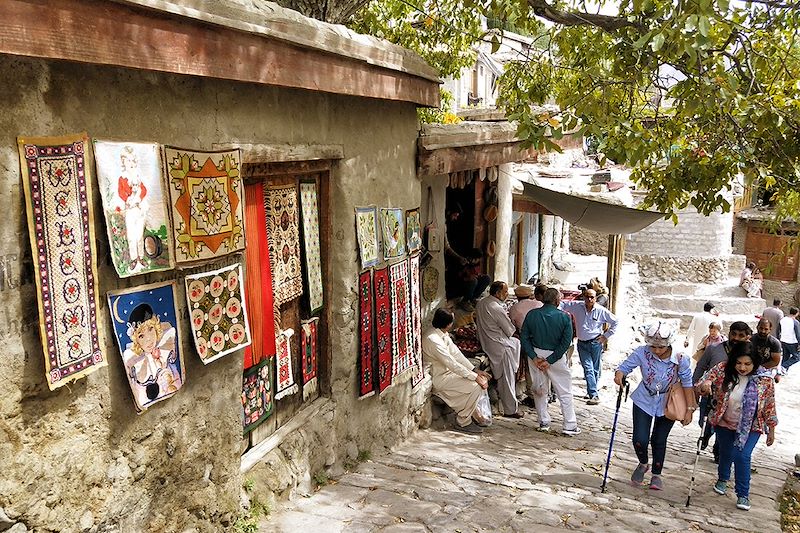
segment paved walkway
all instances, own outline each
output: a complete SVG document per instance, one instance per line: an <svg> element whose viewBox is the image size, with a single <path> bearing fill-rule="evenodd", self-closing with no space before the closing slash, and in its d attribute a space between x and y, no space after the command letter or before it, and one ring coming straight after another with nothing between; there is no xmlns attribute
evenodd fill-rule
<svg viewBox="0 0 800 533"><path fill-rule="evenodd" d="M778 443L767 449L762 438L754 454L750 512L735 509L735 495L719 496L710 489L717 476L709 447L700 457L691 507L685 506L696 453L696 440L700 431L696 423L685 428L677 424L672 431L664 470L665 491L657 492L627 483L636 462L631 445L631 401L622 406L606 493L600 492L616 397L612 388L611 371L603 372L604 392L600 406L587 406L582 399L583 379L573 379L578 417L583 433L576 437L539 433L535 413L528 409L524 420L495 419L495 424L479 437L448 430L423 430L397 447L392 453L365 462L310 497L286 503L261 524L261 531L377 532L469 532L478 531L543 532L560 530L656 532L675 531L707 531L716 533L738 531L780 532L778 501L800 437L800 419L793 411L800 403L800 370L778 384ZM550 404L553 430L560 429L561 416L557 404Z"/></svg>

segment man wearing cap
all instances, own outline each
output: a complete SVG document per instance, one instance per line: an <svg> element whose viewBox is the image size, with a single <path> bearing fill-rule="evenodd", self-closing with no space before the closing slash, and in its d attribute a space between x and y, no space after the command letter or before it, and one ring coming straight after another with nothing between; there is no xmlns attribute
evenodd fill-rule
<svg viewBox="0 0 800 533"><path fill-rule="evenodd" d="M547 288L544 293L542 307L531 311L526 317L522 328L521 339L529 370L534 382L534 400L539 420L539 430L549 432L551 419L548 410L547 396L549 389L548 382L552 383L560 403L563 417L563 435L573 436L580 434L574 409L571 379L571 371L567 363L565 354L572 341L572 321L568 314L558 309L560 294L556 288Z"/></svg>
<svg viewBox="0 0 800 533"><path fill-rule="evenodd" d="M540 300L544 292L544 286L539 285L535 289L528 285L519 285L513 290L518 301L511 306L508 312L510 318L515 327L519 335L528 312L534 309L540 308L544 305ZM530 407L534 407L534 396L531 377L527 364L527 358L524 352L520 354L520 367L517 378L519 381L523 378L519 375L523 373L526 384L526 398L522 403Z"/></svg>
<svg viewBox="0 0 800 533"><path fill-rule="evenodd" d="M600 376L602 351L608 340L615 333L618 323L617 317L601 305L596 304L596 291L588 288L584 293L584 301L561 301L561 309L573 315L577 328L578 343L577 344L578 352L587 385L587 405L599 405L598 383ZM604 334L603 327L608 324L608 329Z"/></svg>
<svg viewBox="0 0 800 533"><path fill-rule="evenodd" d="M508 296L508 287L506 283L501 281L495 281L490 286L488 295L478 302L475 313L476 328L478 339L483 350L489 358L493 378L497 381L498 393L503 410L503 416L513 418L523 418L524 414L518 407L518 402L516 396L516 373L518 369L521 349L519 339L512 337L516 330L502 304Z"/></svg>
<svg viewBox="0 0 800 533"><path fill-rule="evenodd" d="M703 313L694 316L690 324L684 344L684 347L690 347L692 353L697 349L699 344L709 331L709 326L711 322L717 320L718 313L715 308L715 304L709 301L704 304Z"/></svg>

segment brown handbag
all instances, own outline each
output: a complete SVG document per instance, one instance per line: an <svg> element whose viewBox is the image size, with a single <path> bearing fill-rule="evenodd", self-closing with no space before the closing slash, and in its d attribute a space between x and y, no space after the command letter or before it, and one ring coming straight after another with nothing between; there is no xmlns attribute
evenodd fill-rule
<svg viewBox="0 0 800 533"><path fill-rule="evenodd" d="M678 369L682 358L680 357L675 369L675 380L671 383L667 393L667 399L664 412L664 416L670 420L681 421L685 419L688 411L688 407L682 385L678 375Z"/></svg>

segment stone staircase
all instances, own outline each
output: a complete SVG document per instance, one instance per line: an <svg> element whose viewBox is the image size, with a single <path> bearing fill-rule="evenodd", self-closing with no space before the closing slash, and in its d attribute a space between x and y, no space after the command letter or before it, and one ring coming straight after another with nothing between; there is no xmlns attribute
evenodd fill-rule
<svg viewBox="0 0 800 533"><path fill-rule="evenodd" d="M725 284L718 285L684 282L651 282L642 284L649 300L651 313L655 316L666 318L678 319L682 328L686 330L694 316L702 313L704 304L709 301L713 302L720 314L725 332L732 321L741 320L755 327L758 315L768 306L763 298L747 298L738 284L739 280L738 276L729 278Z"/></svg>

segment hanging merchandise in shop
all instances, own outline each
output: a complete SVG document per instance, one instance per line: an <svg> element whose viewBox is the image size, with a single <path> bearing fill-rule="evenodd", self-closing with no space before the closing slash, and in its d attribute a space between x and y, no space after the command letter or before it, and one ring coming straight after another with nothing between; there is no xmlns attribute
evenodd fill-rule
<svg viewBox="0 0 800 533"><path fill-rule="evenodd" d="M300 251L299 218L299 206L296 186L292 184L265 187L264 194L270 261L272 272L274 302L277 307L296 298L303 294L303 287Z"/></svg>

